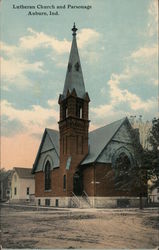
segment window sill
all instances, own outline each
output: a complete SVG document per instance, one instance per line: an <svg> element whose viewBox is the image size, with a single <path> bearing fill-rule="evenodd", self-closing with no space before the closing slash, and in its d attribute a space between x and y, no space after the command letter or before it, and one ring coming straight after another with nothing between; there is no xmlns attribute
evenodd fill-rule
<svg viewBox="0 0 159 250"><path fill-rule="evenodd" d="M44 190L44 192L51 192L53 190L49 189L51 190Z"/></svg>

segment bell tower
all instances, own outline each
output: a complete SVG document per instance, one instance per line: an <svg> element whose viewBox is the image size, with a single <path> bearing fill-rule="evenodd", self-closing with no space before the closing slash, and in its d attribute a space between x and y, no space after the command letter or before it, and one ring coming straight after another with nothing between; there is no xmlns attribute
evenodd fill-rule
<svg viewBox="0 0 159 250"><path fill-rule="evenodd" d="M83 75L80 60L77 46L76 37L77 28L76 28L75 23L72 29L73 33L73 37L71 49L69 59L63 92L59 97L60 113L59 127L60 139L60 168L62 173L65 177L66 187L66 196L70 196L73 191L73 177L81 161L85 158L88 153L88 141L89 119L89 103L90 101L88 93L85 90Z"/></svg>

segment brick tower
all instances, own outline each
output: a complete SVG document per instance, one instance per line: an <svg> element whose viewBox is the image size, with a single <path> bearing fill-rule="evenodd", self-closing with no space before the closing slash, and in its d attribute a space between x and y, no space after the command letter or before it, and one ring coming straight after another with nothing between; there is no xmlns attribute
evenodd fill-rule
<svg viewBox="0 0 159 250"><path fill-rule="evenodd" d="M59 97L60 113L59 128L60 136L60 170L63 177L63 196L71 196L73 191L78 195L80 195L82 188L82 183L79 183L80 176L77 170L80 163L86 156L88 153L88 139L89 119L88 115L89 111L89 96L85 89L82 71L77 45L76 38L76 33L77 29L74 24L72 29L73 33L73 37L69 60L66 75L64 87L63 92Z"/></svg>

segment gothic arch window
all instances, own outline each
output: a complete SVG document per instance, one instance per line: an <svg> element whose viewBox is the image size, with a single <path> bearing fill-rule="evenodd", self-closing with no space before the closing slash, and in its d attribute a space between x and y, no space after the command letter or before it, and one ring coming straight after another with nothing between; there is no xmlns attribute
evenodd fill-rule
<svg viewBox="0 0 159 250"><path fill-rule="evenodd" d="M67 118L68 116L68 107L66 101L63 105L63 119Z"/></svg>
<svg viewBox="0 0 159 250"><path fill-rule="evenodd" d="M115 167L116 169L120 169L121 171L126 173L129 169L131 167L131 163L129 157L123 152L121 153L120 153L116 159L115 163Z"/></svg>
<svg viewBox="0 0 159 250"><path fill-rule="evenodd" d="M126 147L123 146L116 150L112 158L112 165L114 169L114 181L115 189L119 191L122 191L127 192L132 188L131 185L131 175L133 168L135 165L135 160L132 154Z"/></svg>
<svg viewBox="0 0 159 250"><path fill-rule="evenodd" d="M131 177L130 173L131 167L131 163L129 157L123 152L119 154L115 161L115 174L114 179L115 189L122 191L127 191L130 186L130 177Z"/></svg>
<svg viewBox="0 0 159 250"><path fill-rule="evenodd" d="M68 107L66 106L65 111L66 119L68 116Z"/></svg>
<svg viewBox="0 0 159 250"><path fill-rule="evenodd" d="M79 112L80 118L82 118L82 114L83 110L82 112L82 107L80 107Z"/></svg>
<svg viewBox="0 0 159 250"><path fill-rule="evenodd" d="M45 165L45 190L50 190L51 188L51 166L50 161L47 161Z"/></svg>
<svg viewBox="0 0 159 250"><path fill-rule="evenodd" d="M81 102L77 100L76 107L76 116L81 119L83 118L83 106L82 102Z"/></svg>
<svg viewBox="0 0 159 250"><path fill-rule="evenodd" d="M123 147L118 148L114 153L112 157L112 166L115 167L116 167L116 160L121 157L125 157L124 156L128 158L126 159L129 159L131 167L133 167L135 164L135 160L132 154L126 147L122 146Z"/></svg>

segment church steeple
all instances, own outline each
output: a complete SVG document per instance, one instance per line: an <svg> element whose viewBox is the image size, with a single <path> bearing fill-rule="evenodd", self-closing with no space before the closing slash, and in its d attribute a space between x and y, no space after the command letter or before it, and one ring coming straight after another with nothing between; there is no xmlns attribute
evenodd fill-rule
<svg viewBox="0 0 159 250"><path fill-rule="evenodd" d="M61 173L66 176L67 181L66 186L66 191L68 196L72 195L74 179L74 175L77 170L79 163L85 158L88 153L88 141L89 119L89 102L90 100L87 92L85 92L85 88L81 66L76 40L76 35L77 29L75 23L72 29L73 33L72 47L71 48L66 76L63 94L59 96L60 114L59 120L60 144L60 165Z"/></svg>
<svg viewBox="0 0 159 250"><path fill-rule="evenodd" d="M74 90L77 96L78 97L83 99L85 97L86 91L85 93L85 88L82 70L81 66L80 59L77 46L76 37L76 33L78 29L76 27L74 22L74 25L72 29L73 33L73 37L71 49L69 59L66 75L64 87L63 92L63 99L67 97L68 90L70 94L71 94Z"/></svg>

